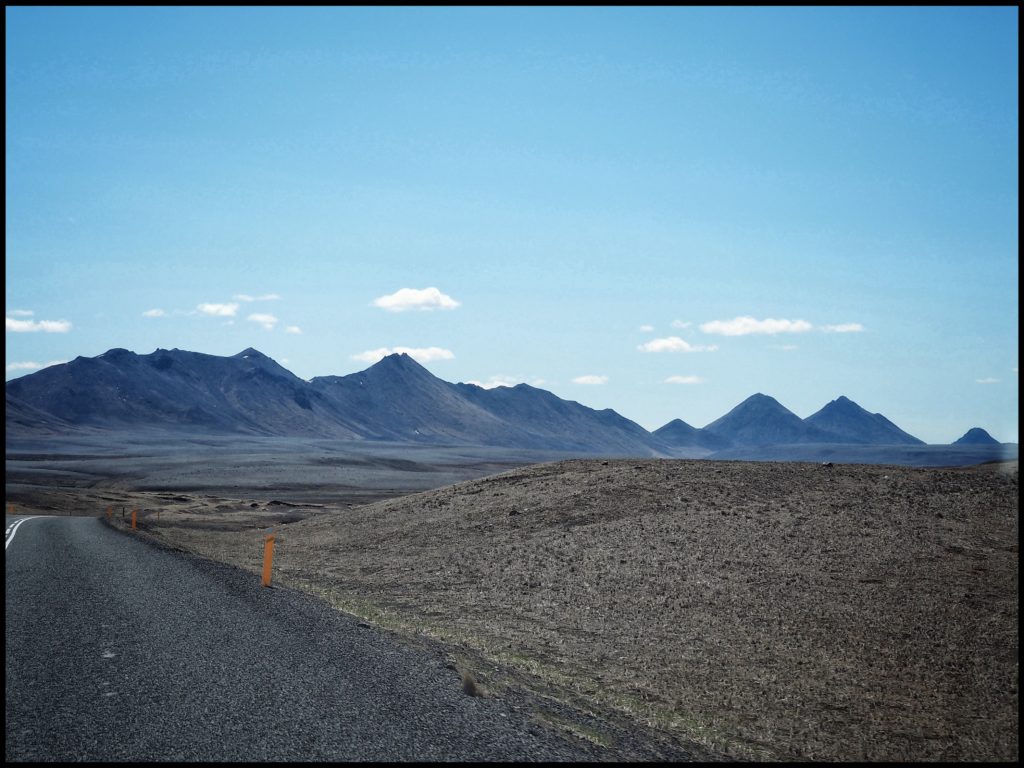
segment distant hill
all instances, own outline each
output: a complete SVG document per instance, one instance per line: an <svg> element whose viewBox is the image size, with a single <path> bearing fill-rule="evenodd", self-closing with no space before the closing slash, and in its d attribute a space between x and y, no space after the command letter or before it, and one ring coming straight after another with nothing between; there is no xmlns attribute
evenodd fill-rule
<svg viewBox="0 0 1024 768"><path fill-rule="evenodd" d="M907 433L880 414L872 414L845 396L840 396L812 415L804 419L804 423L836 436L835 442L846 443L900 445L925 445L923 441Z"/></svg>
<svg viewBox="0 0 1024 768"><path fill-rule="evenodd" d="M729 447L730 443L727 438L690 425L680 419L675 419L655 430L653 434L664 442L676 449L694 448L701 449L706 453Z"/></svg>
<svg viewBox="0 0 1024 768"><path fill-rule="evenodd" d="M954 445L1000 445L1000 442L995 439L985 430L979 427L975 427L970 429L960 438L952 443Z"/></svg>
<svg viewBox="0 0 1024 768"><path fill-rule="evenodd" d="M726 414L704 427L703 431L722 439L730 446L743 447L783 444L824 443L840 443L844 441L831 433L805 422L770 396L758 393L749 397Z"/></svg>

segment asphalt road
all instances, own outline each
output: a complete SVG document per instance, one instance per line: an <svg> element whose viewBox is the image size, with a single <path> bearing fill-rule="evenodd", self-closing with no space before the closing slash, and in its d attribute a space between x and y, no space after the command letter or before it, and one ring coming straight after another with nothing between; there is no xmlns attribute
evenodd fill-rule
<svg viewBox="0 0 1024 768"><path fill-rule="evenodd" d="M402 644L294 590L262 587L253 574L144 544L94 518L35 517L12 527L21 517L6 516L6 761L277 761L282 760L519 761L608 759L596 746L549 729L497 699L470 697L462 692L459 675L435 655Z"/></svg>

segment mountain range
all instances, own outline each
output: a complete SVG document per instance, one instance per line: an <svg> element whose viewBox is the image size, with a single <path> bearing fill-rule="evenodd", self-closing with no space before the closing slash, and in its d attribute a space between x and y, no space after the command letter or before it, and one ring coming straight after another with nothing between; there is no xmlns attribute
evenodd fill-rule
<svg viewBox="0 0 1024 768"><path fill-rule="evenodd" d="M445 382L404 353L389 355L363 371L344 376L321 376L305 381L251 347L229 358L175 349L143 355L116 348L94 358L82 357L6 382L6 421L8 434L64 434L78 430L137 430L218 434L312 437L418 443L484 445L624 456L711 457L722 452L731 457L772 455L775 446L809 446L813 451L835 446L908 448L925 444L880 415L870 413L843 395L803 420L771 397L758 392L703 428L695 428L677 418L652 433L610 409L596 410L525 384L487 389L473 384ZM998 443L977 427L956 442L963 447Z"/></svg>

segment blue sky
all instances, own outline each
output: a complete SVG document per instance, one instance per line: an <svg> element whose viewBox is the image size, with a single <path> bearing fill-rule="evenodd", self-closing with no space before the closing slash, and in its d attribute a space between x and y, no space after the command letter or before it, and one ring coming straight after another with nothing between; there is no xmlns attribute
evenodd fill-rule
<svg viewBox="0 0 1024 768"><path fill-rule="evenodd" d="M770 394L803 418L843 394L928 442L949 442L978 425L1003 442L1018 440L1018 11L1015 7L910 9L594 8L361 9L351 8L23 8L6 13L6 378L119 346L141 353L172 347L226 356L254 346L303 378L360 371L386 350L407 349L444 380L534 384L594 408L610 407L652 430L675 418L703 427L755 392Z"/></svg>

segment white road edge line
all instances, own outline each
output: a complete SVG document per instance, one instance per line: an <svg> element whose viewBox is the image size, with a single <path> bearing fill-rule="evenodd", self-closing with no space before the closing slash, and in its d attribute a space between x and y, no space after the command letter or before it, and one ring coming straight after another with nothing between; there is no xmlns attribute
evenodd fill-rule
<svg viewBox="0 0 1024 768"><path fill-rule="evenodd" d="M36 519L33 517L29 517L17 521L7 529L7 534L5 546L5 552L13 540L17 530L20 525L30 519Z"/></svg>

